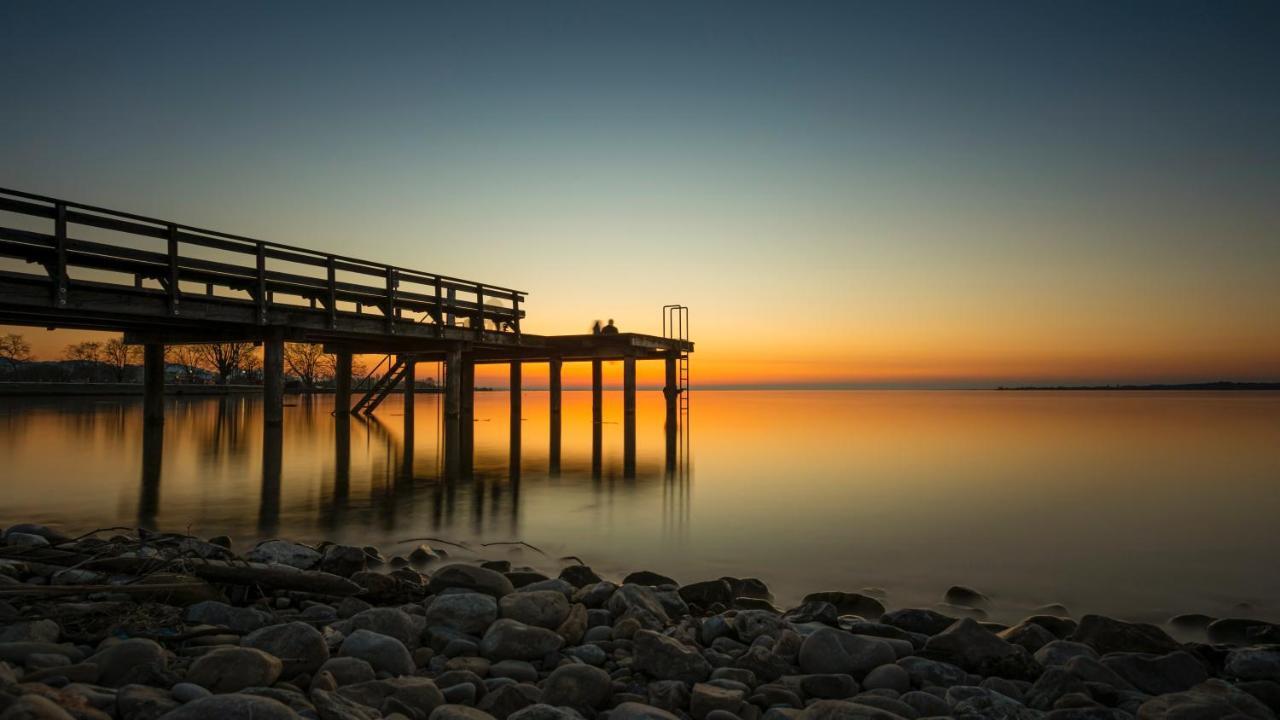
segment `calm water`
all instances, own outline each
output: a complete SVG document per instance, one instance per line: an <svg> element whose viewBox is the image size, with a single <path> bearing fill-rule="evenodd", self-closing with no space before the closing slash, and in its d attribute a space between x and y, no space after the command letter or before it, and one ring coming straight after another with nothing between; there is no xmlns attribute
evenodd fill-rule
<svg viewBox="0 0 1280 720"><path fill-rule="evenodd" d="M604 572L654 568L686 582L727 574L759 576L786 603L811 590L884 587L891 606L932 604L951 583L969 584L995 597L1003 617L1048 602L1063 602L1078 615L1088 610L1156 620L1181 611L1239 615L1238 602L1253 605L1250 615L1280 620L1280 393L712 392L695 393L690 418L676 443L668 449L660 392L640 392L634 470L625 458L620 394L606 394L605 421L594 443L589 392L566 392L558 473L553 469L546 393L526 392L518 445L513 446L506 392L477 393L473 464L459 479L446 479L437 395L420 395L410 434L398 398L388 400L373 419L336 423L328 396L290 400L282 435L264 443L259 402L253 397L171 400L162 433L144 433L137 399L0 400L0 524L36 520L72 530L144 525L205 535L229 533L242 545L264 536L376 544L389 554L414 547L397 541L426 536L467 543L524 540L554 556L574 554ZM522 561L539 564L539 555L525 550Z"/></svg>

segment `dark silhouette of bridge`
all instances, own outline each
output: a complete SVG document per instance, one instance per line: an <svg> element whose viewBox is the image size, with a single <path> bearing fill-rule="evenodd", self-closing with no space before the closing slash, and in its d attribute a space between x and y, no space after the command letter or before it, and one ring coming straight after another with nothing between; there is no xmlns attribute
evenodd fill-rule
<svg viewBox="0 0 1280 720"><path fill-rule="evenodd" d="M336 358L336 411L342 415L353 409L351 367L354 354L384 354L388 371L376 379L356 408L369 411L391 391L404 391L406 417L412 417L417 363L442 362L445 370L445 415L455 437L469 429L476 364L509 364L513 417L519 418L523 364L546 363L549 367L550 413L558 421L561 406L562 368L565 361L592 363L594 419L600 423L603 361L623 362L624 417L634 438L637 361L664 362L668 425L675 423L688 389L687 357L694 347L687 337L687 307L664 306L662 336L633 333L540 336L523 330L527 292L333 253L271 242L14 190L0 189L0 255L38 267L35 271L0 270L0 324L123 332L126 343L144 346L144 417L148 423L163 423L164 359L166 345L242 342L261 343L263 351L264 424L277 426L283 419L284 342L319 343Z"/></svg>

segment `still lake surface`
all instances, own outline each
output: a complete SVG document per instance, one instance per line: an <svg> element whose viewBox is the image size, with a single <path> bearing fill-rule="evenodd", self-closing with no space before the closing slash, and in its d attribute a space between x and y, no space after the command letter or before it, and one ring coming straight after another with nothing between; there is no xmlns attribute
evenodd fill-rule
<svg viewBox="0 0 1280 720"><path fill-rule="evenodd" d="M994 597L997 617L1015 617L1043 603L1064 602L1076 616L1091 611L1155 621L1183 611L1280 619L1280 392L703 391L692 394L690 415L669 454L660 392L639 392L634 469L625 461L621 393L608 393L596 450L588 392L565 392L559 469L553 470L546 392L525 392L518 447L513 447L506 392L477 392L472 467L460 479L446 477L438 395L421 394L407 435L400 397L392 396L371 419L334 420L331 396L289 398L283 432L264 445L260 401L252 396L170 399L162 432L144 433L139 398L0 399L0 525L36 520L72 531L142 525L206 536L229 533L241 547L265 536L378 545L387 556L416 546L399 540L427 536L463 543L525 540L553 556L576 555L605 575L650 568L686 582L727 575L761 577L785 606L810 590L884 588L890 607L930 605L952 584L970 585ZM525 549L521 562L544 565L540 555ZM501 557L511 548L498 545L484 552Z"/></svg>

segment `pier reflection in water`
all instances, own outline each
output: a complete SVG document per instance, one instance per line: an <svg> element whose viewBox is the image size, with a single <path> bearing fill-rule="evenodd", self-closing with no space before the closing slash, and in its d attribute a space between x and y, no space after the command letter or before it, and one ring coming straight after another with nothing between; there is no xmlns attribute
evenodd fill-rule
<svg viewBox="0 0 1280 720"><path fill-rule="evenodd" d="M426 534L462 541L522 539L522 488L558 493L563 512L595 512L607 517L614 502L652 493L671 514L663 526L686 521L689 484L687 445L683 454L679 427L665 427L661 393L641 393L638 423L622 422L621 398L607 397L604 422L592 423L589 392L566 392L561 413L551 414L544 394L532 391L523 399L521 423L510 423L506 392L477 393L473 419L453 439L441 419L441 396L419 393L413 414L405 415L401 397L393 396L372 416L332 414L331 396L301 396L288 400L284 425L262 424L260 400L251 396L170 400L169 419L164 426L146 425L130 414L132 398L49 402L48 413L28 410L5 419L58 427L28 428L27 438L102 462L104 450L91 448L103 435L118 434L113 468L138 458L136 506L130 514L128 496L68 512L63 499L33 512L74 517L76 526L138 525L169 530L232 534L239 540L276 536L378 544ZM76 487L88 497L113 496L118 484L106 479ZM111 468L95 468L96 476L111 475Z"/></svg>

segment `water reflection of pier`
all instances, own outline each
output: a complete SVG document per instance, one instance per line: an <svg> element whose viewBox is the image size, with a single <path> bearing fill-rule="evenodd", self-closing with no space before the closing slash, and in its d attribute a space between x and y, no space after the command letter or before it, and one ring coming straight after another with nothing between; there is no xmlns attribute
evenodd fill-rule
<svg viewBox="0 0 1280 720"><path fill-rule="evenodd" d="M380 417L329 412L327 398L303 395L291 409L289 423L263 425L260 450L245 429L257 424L258 405L251 398L224 398L196 401L204 412L194 411L183 422L163 425L140 423L142 460L137 517L140 526L155 528L160 509L166 427L200 449L202 458L241 477L240 472L260 471L258 518L251 531L260 536L297 533L302 526L321 534L364 528L428 533L435 528L458 528L474 536L519 537L523 492L550 484L609 497L660 493L667 524L684 525L688 503L688 422L666 423L660 455L652 444L638 454L635 419L619 423L591 422L589 448L584 434L566 448L564 413L549 413L549 422L526 426L518 415L475 418L474 404L468 408L467 422L454 424L445 421L443 397L422 393L413 412L396 414L394 407ZM477 428L507 419L508 429L480 433L485 440L477 446ZM332 447L320 460L319 476L298 468L314 466L316 446ZM586 429L575 422L569 426L576 433Z"/></svg>

